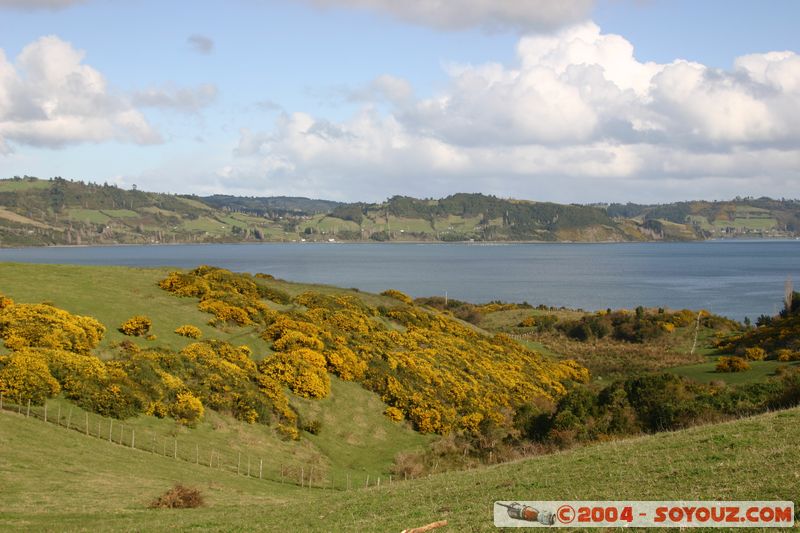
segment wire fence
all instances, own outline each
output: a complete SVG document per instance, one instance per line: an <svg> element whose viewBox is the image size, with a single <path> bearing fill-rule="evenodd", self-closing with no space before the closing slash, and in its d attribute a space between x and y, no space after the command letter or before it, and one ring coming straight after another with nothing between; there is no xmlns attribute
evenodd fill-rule
<svg viewBox="0 0 800 533"><path fill-rule="evenodd" d="M377 476L366 473L335 473L324 464L286 460L273 460L263 452L251 449L239 450L228 447L212 446L188 439L180 439L176 436L160 434L156 431L136 427L115 419L94 414L72 406L65 406L60 402L46 402L38 406L29 400L10 401L0 393L0 412L13 413L24 418L52 424L64 429L74 431L87 437L98 439L138 452L148 453L210 469L227 474L247 477L252 479L289 484L305 488L335 490L339 491L390 485L399 481L393 476Z"/></svg>

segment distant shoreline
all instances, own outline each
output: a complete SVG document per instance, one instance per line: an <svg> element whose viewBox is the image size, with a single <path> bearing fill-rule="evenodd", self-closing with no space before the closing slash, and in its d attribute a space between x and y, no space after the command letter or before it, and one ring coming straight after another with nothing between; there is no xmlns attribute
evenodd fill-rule
<svg viewBox="0 0 800 533"><path fill-rule="evenodd" d="M552 245L567 244L603 245L614 244L671 244L680 243L684 244L718 242L787 242L800 241L800 237L796 238L787 237L741 238L719 238L688 240L663 240L617 241L612 240L600 241L555 241L533 240L479 241L436 241L424 240L380 241L369 241L365 240L353 241L338 240L333 242L325 241L248 241L226 242L186 242L164 243L107 243L85 244L60 244L33 246L10 246L0 245L0 250L92 248L140 247L183 246L236 245L272 245L276 244L291 245L340 245L344 244L357 245L401 245L405 244L422 245L456 245L479 246L497 246L527 244L548 244Z"/></svg>

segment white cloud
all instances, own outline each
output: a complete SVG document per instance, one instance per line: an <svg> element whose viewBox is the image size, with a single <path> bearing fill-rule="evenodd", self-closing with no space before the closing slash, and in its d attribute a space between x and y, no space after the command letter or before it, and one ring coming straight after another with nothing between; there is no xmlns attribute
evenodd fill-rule
<svg viewBox="0 0 800 533"><path fill-rule="evenodd" d="M47 9L56 10L66 8L75 5L85 3L87 0L0 0L0 9L6 8L7 9L33 10L42 9Z"/></svg>
<svg viewBox="0 0 800 533"><path fill-rule="evenodd" d="M0 49L0 145L11 143L50 147L58 147L72 143L114 140L144 144L159 142L160 136L148 123L143 115L123 97L110 91L102 74L93 68L82 63L84 54L56 36L41 38L25 47L13 63L7 60L4 52Z"/></svg>
<svg viewBox="0 0 800 533"><path fill-rule="evenodd" d="M480 27L492 31L510 29L523 31L540 30L548 30L586 19L595 0L401 0L305 0L321 7L346 7L367 9L386 13L400 20L416 24L443 29L463 29L473 27Z"/></svg>
<svg viewBox="0 0 800 533"><path fill-rule="evenodd" d="M196 88L179 88L169 85L158 88L152 88L134 93L132 99L133 103L141 107L152 107L175 110L180 112L195 113L201 109L210 105L215 101L218 93L217 87L212 84L202 84Z"/></svg>
<svg viewBox="0 0 800 533"><path fill-rule="evenodd" d="M378 199L393 193L437 196L465 189L534 198L568 193L562 200L636 199L638 186L679 199L716 187L715 198L743 194L800 195L800 57L792 51L741 56L730 72L680 60L666 64L642 63L635 58L632 45L621 36L604 34L593 23L584 23L548 36L523 37L517 46L518 60L514 66L495 64L450 66L450 83L439 95L419 100L407 82L386 75L359 94L368 101L352 119L333 123L304 113L282 114L272 132L242 131L236 159L219 174L219 180L234 179L238 188L289 188L295 193L354 199ZM385 113L377 103L389 101L391 107Z"/></svg>
<svg viewBox="0 0 800 533"><path fill-rule="evenodd" d="M207 55L212 53L215 45L214 41L209 37L203 35L195 34L187 38L187 42L193 50L201 54Z"/></svg>

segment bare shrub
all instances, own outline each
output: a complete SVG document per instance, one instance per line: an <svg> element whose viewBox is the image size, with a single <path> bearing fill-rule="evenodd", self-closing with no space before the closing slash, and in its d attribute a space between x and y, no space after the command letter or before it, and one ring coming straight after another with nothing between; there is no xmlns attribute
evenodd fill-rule
<svg viewBox="0 0 800 533"><path fill-rule="evenodd" d="M424 463L424 458L422 454L410 452L400 452L394 456L394 463L391 468L392 473L397 476L412 479L421 476L426 471L426 467Z"/></svg>
<svg viewBox="0 0 800 533"><path fill-rule="evenodd" d="M160 496L155 499L150 503L149 508L196 508L204 505L204 499L199 490L185 486L181 484L176 485Z"/></svg>

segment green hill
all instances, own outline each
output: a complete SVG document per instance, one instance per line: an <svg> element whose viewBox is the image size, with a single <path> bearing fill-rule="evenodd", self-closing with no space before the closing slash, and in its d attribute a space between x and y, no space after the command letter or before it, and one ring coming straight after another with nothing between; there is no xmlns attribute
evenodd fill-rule
<svg viewBox="0 0 800 533"><path fill-rule="evenodd" d="M515 330L524 319L544 316L524 305L493 303L475 307L460 301L445 310L435 298L414 302L397 290L378 295L327 286L301 284L204 267L185 272L118 267L0 264L0 392L0 485L3 489L0 528L28 530L160 530L387 531L448 519L452 530L491 531L491 501L498 499L796 499L800 464L795 451L800 410L793 409L728 423L622 440L624 435L669 429L798 403L796 374L739 389L722 385L707 386L669 376L632 377L599 390L579 366L530 351L504 334L493 335L456 317L484 316L485 328ZM324 395L299 387L291 376L279 386L289 404L251 413L235 403L275 377L269 370L326 358ZM610 320L611 335L654 334L647 324L676 323L677 345L686 344L694 314L641 311L635 326L625 314L588 316L558 311L566 332L584 324L595 329ZM148 504L176 482L199 488L208 502L204 508L177 511L149 510ZM28 406L16 373L27 366L57 377L63 391ZM73 337L80 315L96 316L107 335L93 347L56 348ZM190 391L207 406L194 423L177 423L175 390ZM152 317L154 337L126 337L116 328L135 313ZM175 328L188 324L198 327L206 343L177 335ZM89 375L64 371L77 361L94 362ZM486 465L538 452L543 455L502 465ZM65 320L64 338L48 324L57 318ZM129 404L105 403L113 390ZM199 362L228 370L209 374ZM261 389L272 401L275 389ZM466 463L473 470L451 470Z"/></svg>
<svg viewBox="0 0 800 533"><path fill-rule="evenodd" d="M728 202L683 202L661 205L616 204L606 205L571 205L500 198L491 195L458 193L441 199L419 199L398 195L380 203L344 203L295 197L241 197L218 195L205 197L127 190L111 185L54 178L47 180L26 176L0 180L0 246L74 245L78 244L324 241L545 241L604 242L658 240L694 240L712 237L784 237L796 235L800 227L800 203L791 200L739 199Z"/></svg>
<svg viewBox="0 0 800 533"><path fill-rule="evenodd" d="M0 412L0 485L4 488L0 525L5 530L68 531L170 530L237 531L399 531L446 518L450 524L440 531L496 531L491 521L493 500L558 499L617 499L656 500L685 499L744 500L751 499L800 501L800 457L795 451L800 432L800 410L794 409L736 421L676 432L607 443L500 465L434 475L424 479L353 489L348 491L306 488L260 480L131 449L8 412ZM177 481L198 488L207 497L206 507L184 510L148 510L147 504Z"/></svg>

